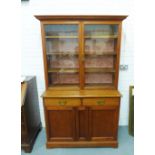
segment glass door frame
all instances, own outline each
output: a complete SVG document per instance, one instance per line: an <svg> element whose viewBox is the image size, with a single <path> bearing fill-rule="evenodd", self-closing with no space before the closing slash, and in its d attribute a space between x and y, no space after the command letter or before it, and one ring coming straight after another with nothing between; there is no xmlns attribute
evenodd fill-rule
<svg viewBox="0 0 155 155"><path fill-rule="evenodd" d="M91 88L85 87L85 68L84 64L85 58L85 35L84 37L85 30L85 26L88 25L103 25L101 24L106 25L118 25L117 38L116 51L114 68L115 70L114 77L115 75L114 83L114 87L110 88L107 89L117 89L118 87L118 83L119 69L120 53L120 47L121 37L122 23L119 21L85 21L80 23L82 24L80 25L82 30L82 39L81 37L82 42L82 46L81 51L82 49L81 54L82 52L81 58L82 56L82 60L83 64L82 62L83 72L84 72L83 75L83 81L81 89L105 89L103 86L103 88L95 86Z"/></svg>
<svg viewBox="0 0 155 155"><path fill-rule="evenodd" d="M79 91L81 82L80 79L80 67L81 69L80 62L80 54L79 55L78 54L79 66L79 72L78 70L79 78L79 87L77 84L77 87L68 87L66 88L62 86L60 87L55 88L57 87L52 88L52 85L51 87L49 86L48 71L47 57L46 52L47 54L46 47L46 41L45 26L48 25L77 25L78 27L78 44L79 50L78 52L80 53L80 34L80 30L79 21L45 21L41 22L41 31L42 39L43 55L44 71L45 84L46 90L49 89L56 89L60 90L65 89L78 89Z"/></svg>

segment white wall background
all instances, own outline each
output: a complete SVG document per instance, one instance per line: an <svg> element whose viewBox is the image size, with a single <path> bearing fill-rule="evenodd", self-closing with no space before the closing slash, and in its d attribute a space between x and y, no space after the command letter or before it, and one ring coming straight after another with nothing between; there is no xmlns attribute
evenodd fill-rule
<svg viewBox="0 0 155 155"><path fill-rule="evenodd" d="M123 23L123 29L122 42L121 53L120 64L128 64L128 71L120 71L119 80L119 89L122 94L120 115L120 119L119 124L122 125L128 125L128 114L129 100L128 102L129 96L129 85L133 84L134 80L133 78L134 70L134 60L133 29L133 0L79 0L75 1L71 0L29 0L29 2L21 2L21 29L22 47L21 51L22 51L21 57L22 61L22 75L35 75L37 78L37 82L39 97L40 110L42 122L44 127L44 116L41 95L45 89L44 78L42 51L41 38L40 25L39 20L35 19L34 15L45 15L43 14L50 15L130 15Z"/></svg>

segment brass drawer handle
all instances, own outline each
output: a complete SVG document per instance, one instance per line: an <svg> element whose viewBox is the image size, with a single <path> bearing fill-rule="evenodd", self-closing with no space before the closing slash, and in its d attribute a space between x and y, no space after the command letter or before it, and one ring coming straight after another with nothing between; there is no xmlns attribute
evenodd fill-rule
<svg viewBox="0 0 155 155"><path fill-rule="evenodd" d="M100 105L104 105L106 103L103 101L97 101L97 104Z"/></svg>
<svg viewBox="0 0 155 155"><path fill-rule="evenodd" d="M59 105L63 106L66 105L67 101L59 101Z"/></svg>

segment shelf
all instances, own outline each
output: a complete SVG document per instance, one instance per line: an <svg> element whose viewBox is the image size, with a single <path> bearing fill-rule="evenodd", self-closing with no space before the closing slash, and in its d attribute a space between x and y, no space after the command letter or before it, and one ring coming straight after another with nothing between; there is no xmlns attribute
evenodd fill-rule
<svg viewBox="0 0 155 155"><path fill-rule="evenodd" d="M77 51L76 53L70 52L64 53L66 52L53 52L51 53L46 53L46 55L50 55L61 56L74 56L78 55Z"/></svg>
<svg viewBox="0 0 155 155"><path fill-rule="evenodd" d="M118 54L115 52L109 52L97 53L94 52L90 53L85 53L86 56L105 56L103 55L107 56L111 55L109 56L113 55L111 56L116 55ZM59 53L61 52L53 52L51 53L46 53L46 55L51 55L64 56L73 56L78 55L78 53L68 52L67 53L63 52Z"/></svg>
<svg viewBox="0 0 155 155"><path fill-rule="evenodd" d="M102 36L86 36L83 38L88 39L95 38L99 39L98 38L100 39L101 38L105 39L103 38L108 39L109 38L114 39L118 37L117 35L106 35Z"/></svg>
<svg viewBox="0 0 155 155"><path fill-rule="evenodd" d="M100 84L102 83L98 84L94 84L90 83L92 84L86 83L84 88L87 89L114 89L114 84L106 84L108 83L104 84L106 83Z"/></svg>
<svg viewBox="0 0 155 155"><path fill-rule="evenodd" d="M61 87L62 89L62 85L64 87L79 87L76 85L80 83L71 84L71 83L66 84L65 82L65 84L61 83L62 84L51 84L50 87Z"/></svg>
<svg viewBox="0 0 155 155"><path fill-rule="evenodd" d="M55 39L59 39L63 38L66 39L70 39L75 38L75 39L79 37L77 36L45 36L45 38L49 39L47 38Z"/></svg>
<svg viewBox="0 0 155 155"><path fill-rule="evenodd" d="M72 68L74 69L70 68L52 68L54 69L50 69L49 68L48 73L78 73L79 71L79 69L77 68Z"/></svg>
<svg viewBox="0 0 155 155"><path fill-rule="evenodd" d="M107 56L111 55L109 56L113 55L111 56L116 55L118 54L115 52L106 52L100 53L92 52L90 53L85 53L86 56L104 56L104 55L106 56L109 55Z"/></svg>
<svg viewBox="0 0 155 155"><path fill-rule="evenodd" d="M85 68L85 72L88 73L113 73L116 71L114 69L104 68Z"/></svg>

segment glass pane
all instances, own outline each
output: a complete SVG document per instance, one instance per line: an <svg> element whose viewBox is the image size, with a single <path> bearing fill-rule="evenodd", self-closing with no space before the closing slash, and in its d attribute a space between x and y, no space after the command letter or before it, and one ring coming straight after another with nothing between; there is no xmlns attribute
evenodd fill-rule
<svg viewBox="0 0 155 155"><path fill-rule="evenodd" d="M86 38L85 41L85 53L88 54L92 54L101 55L105 53L111 53L109 52L113 53L115 52L114 47L115 49L115 41L114 39L106 38Z"/></svg>
<svg viewBox="0 0 155 155"><path fill-rule="evenodd" d="M61 36L59 37L64 36L73 36L77 37L78 35L78 30L77 32L78 28L78 25L67 25L63 24L65 25L61 24L62 25L58 24L53 24L55 25L46 25L45 28L45 32L46 36Z"/></svg>
<svg viewBox="0 0 155 155"><path fill-rule="evenodd" d="M105 36L110 36L114 35L117 36L118 32L118 26L116 25L107 25L99 24L97 25L85 25L85 35L86 37L90 37L91 35L91 37L100 36L100 37Z"/></svg>
<svg viewBox="0 0 155 155"><path fill-rule="evenodd" d="M79 85L79 61L78 54L79 50L78 43L78 25L60 25L56 24L54 25L46 25L45 27L46 49L47 59L48 77L49 85L52 86L60 86L75 85Z"/></svg>
<svg viewBox="0 0 155 155"><path fill-rule="evenodd" d="M84 40L85 46L85 85L88 86L108 86L106 85L113 86L114 84L115 62L116 56L115 58L116 52L117 39L118 31L118 25L111 25L95 24L93 25L85 25L84 31L85 37L85 42Z"/></svg>
<svg viewBox="0 0 155 155"><path fill-rule="evenodd" d="M49 73L49 83L54 86L58 85L59 86L66 85L64 84L71 85L77 85L79 82L79 75L76 73L62 73L57 72L55 73Z"/></svg>
<svg viewBox="0 0 155 155"><path fill-rule="evenodd" d="M86 76L86 82L85 80L86 84L111 84L112 82L112 74L108 73L87 73Z"/></svg>
<svg viewBox="0 0 155 155"><path fill-rule="evenodd" d="M79 68L79 64L77 56L65 55L58 56L56 55L49 55L47 56L48 60L47 58L48 64L48 69L57 68L61 70L66 68L66 69L68 68L72 69L77 68Z"/></svg>
<svg viewBox="0 0 155 155"><path fill-rule="evenodd" d="M106 56L100 55L102 56L93 56L95 57L91 56L86 56L85 63L85 68L111 68L112 69L114 65L114 60L113 56Z"/></svg>
<svg viewBox="0 0 155 155"><path fill-rule="evenodd" d="M56 38L52 39L52 38L49 39L50 38L46 39L46 50L47 54L59 55L63 54L64 56L64 54L68 55L77 54L78 50L78 40L73 38Z"/></svg>

